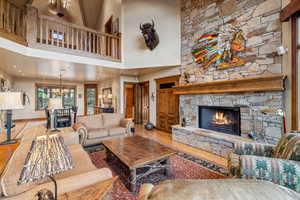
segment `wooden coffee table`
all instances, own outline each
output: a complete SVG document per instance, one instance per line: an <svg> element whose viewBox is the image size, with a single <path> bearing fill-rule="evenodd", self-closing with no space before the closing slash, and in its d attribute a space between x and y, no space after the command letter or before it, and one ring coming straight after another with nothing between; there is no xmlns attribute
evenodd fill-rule
<svg viewBox="0 0 300 200"><path fill-rule="evenodd" d="M131 137L126 137L115 139L107 140L103 142L103 143L106 148L107 158L107 162L116 164L121 171L120 176L126 186L131 192L136 193L136 184L139 179L146 176L158 171L164 170L165 173L168 174L169 165L168 160L170 156L177 152L173 150L149 139L138 136L133 136Z"/></svg>

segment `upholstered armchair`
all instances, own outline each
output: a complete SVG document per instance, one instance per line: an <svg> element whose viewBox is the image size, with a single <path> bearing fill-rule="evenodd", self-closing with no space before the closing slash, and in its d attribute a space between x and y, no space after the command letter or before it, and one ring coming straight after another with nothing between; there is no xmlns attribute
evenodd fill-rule
<svg viewBox="0 0 300 200"><path fill-rule="evenodd" d="M300 193L300 133L290 133L283 136L280 140L277 145L273 145L256 143L236 143L235 146L234 153L230 154L228 163L229 173L232 177L247 179L267 180L280 185L287 187L296 191Z"/></svg>

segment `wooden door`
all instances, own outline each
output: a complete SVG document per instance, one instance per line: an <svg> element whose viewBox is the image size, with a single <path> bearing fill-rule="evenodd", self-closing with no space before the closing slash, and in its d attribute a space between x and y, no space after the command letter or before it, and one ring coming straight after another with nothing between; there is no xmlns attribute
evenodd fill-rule
<svg viewBox="0 0 300 200"><path fill-rule="evenodd" d="M156 80L157 84L157 125L156 123L157 129L159 129L164 131L171 132L172 130L172 125L180 124L179 123L179 98L178 96L173 94L173 89L171 88L177 84L178 84L179 78L179 76L172 76L174 77L169 77Z"/></svg>
<svg viewBox="0 0 300 200"><path fill-rule="evenodd" d="M148 122L149 122L149 112L150 114L149 110L150 106L149 105L149 82L145 82L147 83L143 83L141 87L142 91L141 89L142 97L142 123L145 124Z"/></svg>
<svg viewBox="0 0 300 200"><path fill-rule="evenodd" d="M134 92L135 84L125 84L125 107L126 105L125 110L125 117L128 118L134 118Z"/></svg>
<svg viewBox="0 0 300 200"><path fill-rule="evenodd" d="M136 84L135 93L136 98L135 109L135 122L138 124L146 124L149 120L149 97L149 82L142 82L144 83L140 83Z"/></svg>
<svg viewBox="0 0 300 200"><path fill-rule="evenodd" d="M85 84L84 87L85 87L84 94L84 101L85 107L84 105L85 111L85 115L92 115L96 114L96 107L98 104L98 88L97 84Z"/></svg>

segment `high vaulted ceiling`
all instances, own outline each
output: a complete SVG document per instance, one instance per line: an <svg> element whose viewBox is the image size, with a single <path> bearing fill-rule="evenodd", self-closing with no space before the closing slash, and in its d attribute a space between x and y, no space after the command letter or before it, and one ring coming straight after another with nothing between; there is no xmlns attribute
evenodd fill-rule
<svg viewBox="0 0 300 200"><path fill-rule="evenodd" d="M101 16L101 10L103 2L103 0L79 0L81 8L83 18L85 25L86 26L93 29L98 29L98 26L99 20Z"/></svg>
<svg viewBox="0 0 300 200"><path fill-rule="evenodd" d="M70 2L71 7L69 11L69 16L72 19L68 19L66 20L80 25L84 25L90 28L94 29L98 29L99 21L101 16L101 12L103 1L104 0L71 0L71 4ZM43 14L47 14L48 10L47 6L49 0L10 0L12 3L20 7L25 5L27 4L31 4L39 9L39 11Z"/></svg>

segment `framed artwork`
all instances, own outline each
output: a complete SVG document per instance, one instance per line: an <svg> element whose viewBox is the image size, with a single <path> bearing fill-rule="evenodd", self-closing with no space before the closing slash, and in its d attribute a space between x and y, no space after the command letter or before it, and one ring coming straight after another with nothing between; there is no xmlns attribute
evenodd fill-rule
<svg viewBox="0 0 300 200"><path fill-rule="evenodd" d="M103 99L103 103L106 107L107 106L111 107L112 105L112 99L113 101L112 96L112 89L111 87L109 88L103 88L102 91Z"/></svg>
<svg viewBox="0 0 300 200"><path fill-rule="evenodd" d="M6 91L7 87L7 80L6 80L2 78L0 80L0 92L2 92Z"/></svg>

